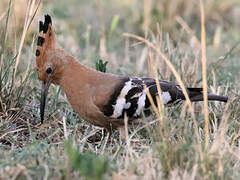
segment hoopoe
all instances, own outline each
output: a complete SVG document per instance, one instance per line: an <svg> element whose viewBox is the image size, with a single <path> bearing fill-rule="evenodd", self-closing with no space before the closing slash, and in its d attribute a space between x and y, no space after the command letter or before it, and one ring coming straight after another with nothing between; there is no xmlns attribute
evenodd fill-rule
<svg viewBox="0 0 240 180"><path fill-rule="evenodd" d="M55 38L55 34L52 28L52 23L50 15L45 15L45 22L39 21L39 34L37 42L36 57L36 62L38 77L42 82L40 110L41 123L43 123L44 117L45 102L48 90L51 83L61 86L62 90L66 93L67 98L74 110L78 113L80 117L94 125L106 128L108 130L114 129L124 125L124 115L126 115L130 122L140 117L142 112L148 112L151 105L150 101L147 95L147 90L151 95L156 106L157 104L156 99L158 95L157 85L155 79L149 78L143 78L123 76L107 73L103 73L86 67L81 64L73 57L60 48L56 42ZM186 99L179 85L172 82L160 81L159 82L162 94L162 102L164 105L173 104ZM203 88L186 88L191 101L203 101ZM227 102L228 98L226 97L213 94L208 94L208 100L213 100Z"/></svg>

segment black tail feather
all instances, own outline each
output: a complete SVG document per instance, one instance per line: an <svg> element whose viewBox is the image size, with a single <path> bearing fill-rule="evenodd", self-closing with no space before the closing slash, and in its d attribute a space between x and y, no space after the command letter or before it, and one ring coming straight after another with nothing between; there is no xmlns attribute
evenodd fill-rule
<svg viewBox="0 0 240 180"><path fill-rule="evenodd" d="M211 101L217 101L226 102L228 101L228 97L218 95L214 94L208 94L208 100ZM195 101L203 101L203 95L201 92L201 94L191 97L190 96L190 100L194 102Z"/></svg>
<svg viewBox="0 0 240 180"><path fill-rule="evenodd" d="M188 88L186 89L190 92L189 93L190 100L194 102L195 101L203 101L203 92L202 94L203 88ZM226 102L228 101L228 97L214 94L208 94L208 100L211 101L217 101Z"/></svg>

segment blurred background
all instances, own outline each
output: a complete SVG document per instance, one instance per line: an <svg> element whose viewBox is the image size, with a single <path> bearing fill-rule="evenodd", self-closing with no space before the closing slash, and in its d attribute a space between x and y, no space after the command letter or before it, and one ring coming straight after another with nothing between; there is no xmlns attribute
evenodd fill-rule
<svg viewBox="0 0 240 180"><path fill-rule="evenodd" d="M148 37L155 36L160 34L163 46L167 44L174 50L189 52L177 58L175 53L171 55L171 52L165 51L176 65L183 59L192 59L199 56L199 48L201 27L200 26L200 14L199 1L189 0L122 0L117 2L113 0L67 0L50 0L52 1L43 0L40 4L35 16L24 37L24 44L23 51L29 51L29 47L32 42L32 37L36 37L38 26L38 20L42 18L44 14L49 14L53 17L53 22L58 41L62 47L79 59L83 63L94 67L95 60L101 58L106 61L109 61L109 71L121 73L128 73L140 75L147 75L147 70L145 67L147 60L146 50L141 44L134 46L132 41L122 36L126 32ZM207 35L207 52L209 64L217 62L220 56L225 56L240 41L240 23L239 19L240 15L240 2L237 0L206 0L205 5L206 31ZM11 0L11 8L8 29L8 38L7 49L12 50L20 45L18 40L22 34L25 21L26 13L31 17L34 13L35 8L38 6L39 1L17 0ZM236 59L240 52L235 47L230 55L233 56L230 60L225 58L224 68L225 74L222 71L217 74L223 84L229 79L234 80L240 76L238 69L240 61ZM1 0L0 7L0 25L2 35L6 22L6 16L8 12L9 0ZM26 58L21 57L20 71L24 70L23 64L26 64ZM26 11L28 6L32 6L31 12ZM30 57L34 63L34 56ZM234 74L229 76L229 71ZM162 75L169 79L165 74Z"/></svg>

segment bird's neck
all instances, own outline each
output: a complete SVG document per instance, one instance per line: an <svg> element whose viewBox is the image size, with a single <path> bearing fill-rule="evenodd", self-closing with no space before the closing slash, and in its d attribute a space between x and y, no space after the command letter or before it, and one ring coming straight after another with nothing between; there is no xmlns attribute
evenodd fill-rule
<svg viewBox="0 0 240 180"><path fill-rule="evenodd" d="M98 77L101 76L102 73L98 72L93 69L88 68L85 66L79 63L75 58L70 55L66 54L64 54L62 58L64 58L64 66L62 66L62 72L61 77L58 83L56 84L59 84L65 92L67 94L74 93L71 91L84 91L87 87L88 86L92 86L93 83L96 82Z"/></svg>

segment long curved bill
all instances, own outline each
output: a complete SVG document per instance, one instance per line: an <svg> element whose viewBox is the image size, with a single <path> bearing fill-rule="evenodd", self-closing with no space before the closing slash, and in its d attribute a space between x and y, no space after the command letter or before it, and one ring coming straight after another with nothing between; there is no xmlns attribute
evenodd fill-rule
<svg viewBox="0 0 240 180"><path fill-rule="evenodd" d="M50 84L50 82L42 82L41 96L40 105L40 112L41 124L42 124L44 119L44 115L46 100L47 95Z"/></svg>

